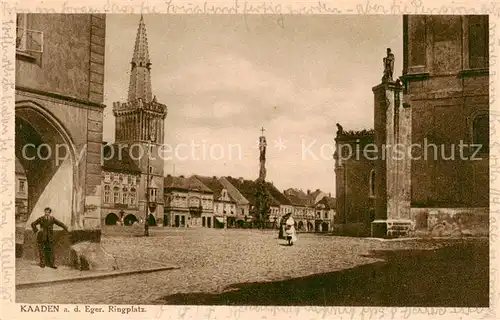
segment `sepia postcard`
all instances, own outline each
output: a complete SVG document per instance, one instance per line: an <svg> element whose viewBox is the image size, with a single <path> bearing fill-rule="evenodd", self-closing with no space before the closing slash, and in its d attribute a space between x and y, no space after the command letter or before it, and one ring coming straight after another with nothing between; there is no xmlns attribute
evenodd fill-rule
<svg viewBox="0 0 500 320"><path fill-rule="evenodd" d="M499 153L497 92L498 10L495 3L399 1L317 2L190 2L169 0L161 2L2 3L1 204L2 255L1 261L2 319L90 317L173 318L293 318L316 319L498 318L497 234Z"/></svg>

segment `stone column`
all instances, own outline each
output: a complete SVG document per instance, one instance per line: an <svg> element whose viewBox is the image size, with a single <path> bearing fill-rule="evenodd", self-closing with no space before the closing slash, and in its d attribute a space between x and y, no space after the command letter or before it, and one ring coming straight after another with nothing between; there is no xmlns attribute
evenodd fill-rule
<svg viewBox="0 0 500 320"><path fill-rule="evenodd" d="M372 223L371 233L373 237L387 237L407 235L412 225L410 218L411 188L411 155L410 151L411 139L411 110L408 105L403 104L403 97L402 86L400 82L387 81L373 88L374 96L374 125L375 133L374 142L378 151L378 155L375 165L376 196L375 203L375 219Z"/></svg>

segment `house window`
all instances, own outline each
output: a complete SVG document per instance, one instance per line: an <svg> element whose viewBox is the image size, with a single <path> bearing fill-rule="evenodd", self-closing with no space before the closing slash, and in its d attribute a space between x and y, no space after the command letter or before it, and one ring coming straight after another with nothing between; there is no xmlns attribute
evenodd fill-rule
<svg viewBox="0 0 500 320"><path fill-rule="evenodd" d="M128 190L125 186L122 190L123 190L123 196L122 203L124 204L128 204Z"/></svg>
<svg viewBox="0 0 500 320"><path fill-rule="evenodd" d="M135 176L131 176L131 183L132 185L136 185L137 183L137 177Z"/></svg>
<svg viewBox="0 0 500 320"><path fill-rule="evenodd" d="M136 190L135 188L131 188L130 191L130 205L135 205L136 203Z"/></svg>
<svg viewBox="0 0 500 320"><path fill-rule="evenodd" d="M369 196L371 197L375 197L375 170L371 170L370 172L369 185L370 191Z"/></svg>
<svg viewBox="0 0 500 320"><path fill-rule="evenodd" d="M468 38L469 60L469 69L484 68L488 68L489 47L488 30L489 32L488 21L488 15L469 15L468 18Z"/></svg>
<svg viewBox="0 0 500 320"><path fill-rule="evenodd" d="M474 119L473 126L473 143L477 146L472 146L476 148L480 147L480 152L489 152L489 118L488 114L483 114L478 116Z"/></svg>
<svg viewBox="0 0 500 320"><path fill-rule="evenodd" d="M114 174L113 177L113 181L117 183L121 182L120 181L120 177L119 174Z"/></svg>
<svg viewBox="0 0 500 320"><path fill-rule="evenodd" d="M326 219L328 219L328 212L325 212L324 217Z"/></svg>
<svg viewBox="0 0 500 320"><path fill-rule="evenodd" d="M116 203L120 203L120 189L118 187L114 187L113 192L113 202Z"/></svg>
<svg viewBox="0 0 500 320"><path fill-rule="evenodd" d="M126 175L124 175L122 180L122 184L128 184L128 176Z"/></svg>
<svg viewBox="0 0 500 320"><path fill-rule="evenodd" d="M30 15L25 13L17 14L16 37L16 50L19 51L29 53L43 53L43 32L39 31L33 30L28 29L29 23Z"/></svg>
<svg viewBox="0 0 500 320"><path fill-rule="evenodd" d="M104 180L106 183L110 183L111 181L111 177L110 173L105 173L104 176Z"/></svg>
<svg viewBox="0 0 500 320"><path fill-rule="evenodd" d="M153 174L153 166L149 166L149 174Z"/></svg>
<svg viewBox="0 0 500 320"><path fill-rule="evenodd" d="M26 190L26 186L25 184L26 180L22 179L19 179L19 193L24 193L26 192L25 188Z"/></svg>
<svg viewBox="0 0 500 320"><path fill-rule="evenodd" d="M109 185L105 185L104 188L104 203L109 203L111 202L110 193L110 187Z"/></svg>

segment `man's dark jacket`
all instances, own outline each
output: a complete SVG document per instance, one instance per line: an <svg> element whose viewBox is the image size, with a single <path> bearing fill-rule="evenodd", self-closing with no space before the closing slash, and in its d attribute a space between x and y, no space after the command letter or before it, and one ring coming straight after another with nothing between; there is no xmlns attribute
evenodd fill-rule
<svg viewBox="0 0 500 320"><path fill-rule="evenodd" d="M53 229L54 223L67 231L68 229L66 225L54 217L52 216L41 216L30 225L35 233L38 232L37 236L37 241L40 242L46 242L44 241L53 242L54 240ZM40 225L40 231L39 233L36 225Z"/></svg>

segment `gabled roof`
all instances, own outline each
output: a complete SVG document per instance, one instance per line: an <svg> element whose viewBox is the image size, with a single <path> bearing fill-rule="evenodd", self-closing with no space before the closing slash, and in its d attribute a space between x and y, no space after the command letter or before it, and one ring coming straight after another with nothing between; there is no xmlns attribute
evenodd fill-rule
<svg viewBox="0 0 500 320"><path fill-rule="evenodd" d="M176 190L188 192L189 191L196 191L204 193L214 193L210 189L193 176L186 179L184 176L175 176L167 175L164 179L164 188L167 190Z"/></svg>
<svg viewBox="0 0 500 320"><path fill-rule="evenodd" d="M291 201L275 187L272 183L268 182L266 183L267 187L267 188L271 195L279 204L284 205L292 205Z"/></svg>
<svg viewBox="0 0 500 320"><path fill-rule="evenodd" d="M209 189L212 190L213 194L214 194L214 198L219 198L221 195L223 189L225 189L225 186L220 182L218 178L214 176L212 177L203 176L197 175L192 176L197 179ZM229 195L230 199L234 201L234 200L228 192L228 197Z"/></svg>
<svg viewBox="0 0 500 320"><path fill-rule="evenodd" d="M249 204L249 201L226 177L221 177L219 180L221 184L225 185L224 186L228 191L228 192L232 199L234 199L237 204L241 205L245 205Z"/></svg>
<svg viewBox="0 0 500 320"><path fill-rule="evenodd" d="M310 201L309 200L307 196L302 190L290 188L290 189L285 190L284 194L290 201L294 206L308 206Z"/></svg>
<svg viewBox="0 0 500 320"><path fill-rule="evenodd" d="M336 209L336 198L329 196L325 197L325 198L331 210L332 209Z"/></svg>
<svg viewBox="0 0 500 320"><path fill-rule="evenodd" d="M256 201L255 197L257 190L257 182L252 180L241 179L237 179L232 177L224 177L230 183L248 200L251 205L255 205ZM291 202L275 187L269 182L266 182L266 188L270 195L271 206L280 206L280 204L291 205Z"/></svg>
<svg viewBox="0 0 500 320"><path fill-rule="evenodd" d="M102 166L103 170L107 171L122 172L139 174L141 171L134 160L130 156L129 150L127 147L121 146L117 144L106 144L103 149L102 156L104 160Z"/></svg>
<svg viewBox="0 0 500 320"><path fill-rule="evenodd" d="M327 210L334 209L335 209L336 205L336 199L328 196L324 196L318 203L319 204L323 204Z"/></svg>
<svg viewBox="0 0 500 320"><path fill-rule="evenodd" d="M247 199L251 205L255 205L256 201L255 200L255 195L256 189L255 182L250 180L242 179L237 179L229 176L224 178L228 181Z"/></svg>

